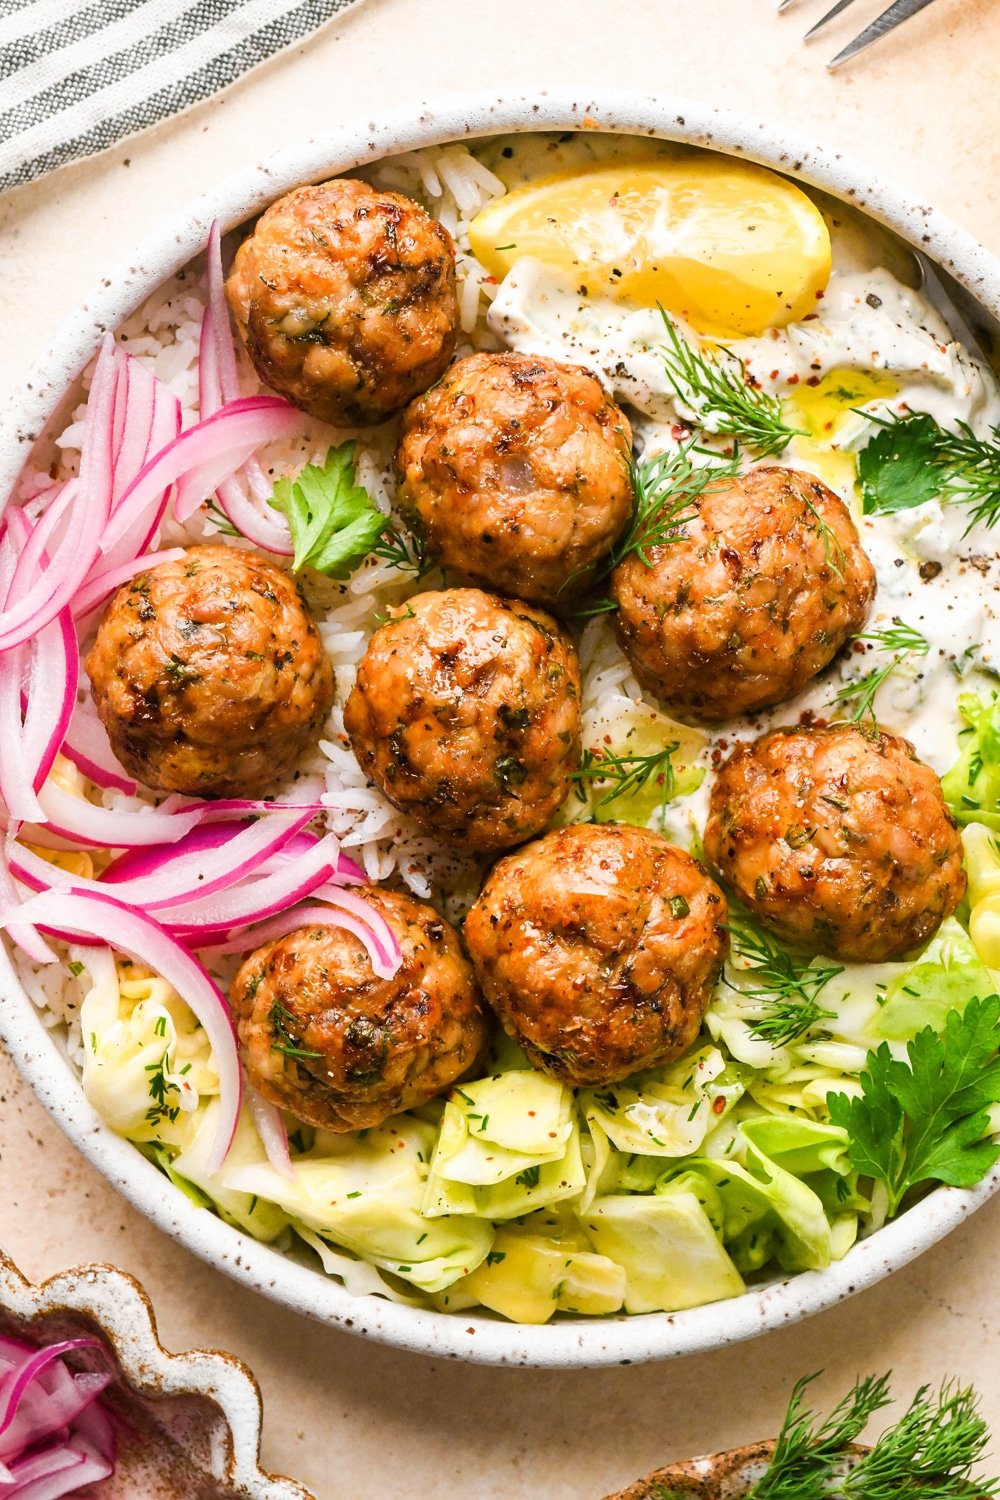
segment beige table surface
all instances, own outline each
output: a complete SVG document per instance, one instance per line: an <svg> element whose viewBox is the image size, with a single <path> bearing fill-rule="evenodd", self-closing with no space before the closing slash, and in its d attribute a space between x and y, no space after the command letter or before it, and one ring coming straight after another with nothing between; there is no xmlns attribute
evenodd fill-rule
<svg viewBox="0 0 1000 1500"><path fill-rule="evenodd" d="M823 1368L820 1395L841 1391L860 1372L895 1368L901 1391L950 1373L979 1385L1000 1446L1000 1264L1000 1197L953 1236L892 1280L820 1317L727 1352L653 1366L573 1373L492 1370L438 1363L367 1344L296 1318L244 1291L179 1248L135 1214L69 1146L0 1054L0 1244L35 1279L88 1258L113 1261L140 1277L152 1295L168 1347L205 1343L234 1350L254 1368L265 1395L264 1461L270 1468L299 1475L324 1500L460 1497L469 1500L534 1493L555 1500L595 1500L640 1472L675 1457L749 1440L770 1432L794 1377ZM473 87L511 93L524 85L610 86L691 96L778 121L850 153L941 209L1000 252L1000 2L942 0L851 70L830 77L822 63L853 31L841 23L818 47L802 48L799 35L826 7L807 0L779 19L770 0L367 0L359 8L214 101L114 152L0 199L0 397L13 389L44 340L105 267L188 197L264 152L352 115ZM861 21L875 13L875 0L857 0Z"/></svg>

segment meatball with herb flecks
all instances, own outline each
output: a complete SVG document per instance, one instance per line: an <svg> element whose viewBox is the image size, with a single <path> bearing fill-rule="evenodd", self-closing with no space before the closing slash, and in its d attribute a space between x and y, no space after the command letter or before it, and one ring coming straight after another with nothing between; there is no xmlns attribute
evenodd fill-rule
<svg viewBox="0 0 1000 1500"><path fill-rule="evenodd" d="M313 618L295 581L287 572L247 550L218 544L188 547L180 559L154 567L120 588L106 607L86 660L95 706L118 758L139 781L152 788L201 796L252 797L262 795L292 772L327 718L333 701L333 674Z"/></svg>
<svg viewBox="0 0 1000 1500"><path fill-rule="evenodd" d="M383 422L440 377L453 354L458 321L454 247L448 231L408 197L354 179L338 178L297 188L269 207L238 250L226 287L229 304L261 380L314 416L333 425L362 426Z"/></svg>
<svg viewBox="0 0 1000 1500"><path fill-rule="evenodd" d="M578 598L627 525L633 499L628 464L632 437L629 422L591 373L580 367L520 353L479 353L455 362L439 384L407 409L396 459L401 513L427 549L449 568L501 593L552 606Z"/></svg>
<svg viewBox="0 0 1000 1500"><path fill-rule="evenodd" d="M345 708L344 723L360 765L390 801L441 841L472 853L506 849L539 833L563 802L579 759L579 663L571 640L552 617L524 603L503 600L473 588L418 594L396 609L372 636Z"/></svg>
<svg viewBox="0 0 1000 1500"><path fill-rule="evenodd" d="M720 889L695 860L655 832L631 826L585 824L559 829L501 860L492 870L464 925L465 941L485 997L534 1065L578 1087L613 1081L678 1058L694 1041L728 950L727 903Z"/></svg>
<svg viewBox="0 0 1000 1500"><path fill-rule="evenodd" d="M679 520L679 537L626 557L612 573L611 594L618 606L615 620L619 641L641 683L681 720L713 725L784 701L799 692L864 624L875 594L875 574L845 504L814 476L774 465L708 485Z"/></svg>
<svg viewBox="0 0 1000 1500"><path fill-rule="evenodd" d="M711 792L710 813L704 836L706 854L751 913L787 942L826 956L854 962L880 962L900 956L930 938L944 918L954 911L965 892L961 839L933 770L919 760L907 740L877 730L869 733L847 724L829 727L778 729L737 747L719 771Z"/></svg>
<svg viewBox="0 0 1000 1500"><path fill-rule="evenodd" d="M379 978L360 939L339 926L332 910L329 924L303 926L248 955L232 983L231 998L242 1058L251 1082L264 1098L308 1124L337 1132L371 1128L397 1112L420 1106L467 1074L485 1049L489 1031L487 1015L455 930L428 903L373 887L358 892L390 928L401 952L401 965L392 978Z"/></svg>

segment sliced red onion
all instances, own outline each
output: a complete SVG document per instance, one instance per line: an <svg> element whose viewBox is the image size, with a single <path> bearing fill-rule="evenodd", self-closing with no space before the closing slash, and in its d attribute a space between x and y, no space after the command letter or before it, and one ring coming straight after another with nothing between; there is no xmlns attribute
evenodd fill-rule
<svg viewBox="0 0 1000 1500"><path fill-rule="evenodd" d="M228 1153L239 1117L242 1093L240 1064L226 999L204 967L155 920L104 894L58 890L34 895L22 908L24 919L44 930L69 930L84 938L96 938L150 968L176 989L206 1032L220 1081L220 1123L207 1166L210 1173L218 1172Z"/></svg>
<svg viewBox="0 0 1000 1500"><path fill-rule="evenodd" d="M26 760L34 770L34 790L38 790L46 780L64 741L76 700L80 673L79 647L69 608L64 610L33 639L27 685L27 700L23 731Z"/></svg>
<svg viewBox="0 0 1000 1500"><path fill-rule="evenodd" d="M32 962L42 965L58 962L58 955L44 940L33 926L22 921L17 913L23 899L11 875L5 858L0 857L0 915L6 916L6 927L12 940Z"/></svg>
<svg viewBox="0 0 1000 1500"><path fill-rule="evenodd" d="M372 934L382 953L384 961L393 965L393 974L400 960L400 950L393 930L384 917L363 897L332 883L319 889L316 894L317 899L331 904L351 914L371 928Z"/></svg>
<svg viewBox="0 0 1000 1500"><path fill-rule="evenodd" d="M116 1469L113 1453L101 1453L81 1436L72 1436L10 1464L10 1470L13 1487L3 1487L4 1500L58 1500L62 1497L81 1493L83 1488L112 1476Z"/></svg>
<svg viewBox="0 0 1000 1500"><path fill-rule="evenodd" d="M81 772L99 787L119 790L132 796L137 790L137 783L129 777L115 757L106 731L97 714L92 698L89 694L76 704L62 748L63 754L76 765Z"/></svg>
<svg viewBox="0 0 1000 1500"><path fill-rule="evenodd" d="M277 397L258 396L242 398L185 431L156 454L132 481L103 531L101 550L107 555L118 544L140 514L169 485L183 477L183 484L175 500L175 514L180 522L188 520L208 494L237 469L247 456L262 444L287 437L301 427L302 417L295 407Z"/></svg>
<svg viewBox="0 0 1000 1500"><path fill-rule="evenodd" d="M11 818L23 822L43 821L45 816L35 792L33 767L29 764L22 724L21 703L28 649L27 645L20 645L0 656L0 794Z"/></svg>
<svg viewBox="0 0 1000 1500"><path fill-rule="evenodd" d="M114 811L103 808L64 791L49 779L38 795L50 832L61 838L99 848L129 848L176 842L198 824L209 808L209 804L196 805L188 810L165 814L160 809ZM31 842L37 841L30 830L25 836Z"/></svg>
<svg viewBox="0 0 1000 1500"><path fill-rule="evenodd" d="M20 550L8 600L11 604L27 590L49 566L48 548L62 544L62 537L58 535L60 527L77 500L79 487L77 479L72 479L49 493L50 497L44 511L33 525L22 510L12 509L10 517L11 526L21 532L16 542Z"/></svg>
<svg viewBox="0 0 1000 1500"><path fill-rule="evenodd" d="M119 386L121 412L124 428L114 464L113 511L117 510L134 479L156 454L179 436L182 426L181 402L160 380L130 355L124 355L124 384ZM136 508L131 523L116 545L104 553L104 568L113 568L146 551L162 520L171 492L171 484L166 484L143 509Z"/></svg>
<svg viewBox="0 0 1000 1500"><path fill-rule="evenodd" d="M180 793L169 794L159 805L159 812L164 813L188 812L193 808L199 808L206 821L215 821L248 816L255 816L273 812L289 812L296 811L309 812L312 817L324 814L327 810L320 801L295 795L297 788L284 798L272 800L260 799L217 799L210 802L197 802L192 798Z"/></svg>
<svg viewBox="0 0 1000 1500"><path fill-rule="evenodd" d="M66 1353L79 1348L102 1348L100 1341L93 1338L77 1338L59 1342L41 1349L25 1346L30 1351L16 1370L12 1381L6 1377L0 1382L0 1440L13 1422L22 1399L33 1381L51 1364L58 1360ZM0 1452L4 1452L5 1445L0 1441Z"/></svg>
<svg viewBox="0 0 1000 1500"><path fill-rule="evenodd" d="M40 1349L19 1340L0 1339L0 1493L12 1500L51 1500L80 1491L80 1487L108 1477L114 1473L116 1438L109 1416L97 1402L114 1377L110 1372L71 1373L61 1361L65 1354L83 1348L104 1349L100 1341L89 1337L65 1340Z"/></svg>
<svg viewBox="0 0 1000 1500"><path fill-rule="evenodd" d="M337 884L350 883L367 883L367 877L359 865L341 851L334 871ZM305 852L315 841L317 836L308 830L295 835L273 859L272 865L294 858Z"/></svg>
<svg viewBox="0 0 1000 1500"><path fill-rule="evenodd" d="M105 870L100 880L89 880L51 864L23 845L13 842L8 849L9 866L14 876L35 890L68 889L107 893L144 910L160 912L166 907L197 910L202 901L250 877L300 825L306 815L298 814L290 818L272 817L235 830L230 824L201 825L175 844L135 850L121 857ZM328 877L332 867L330 857L312 862L318 866L310 890ZM166 926L173 927L174 921L165 919Z"/></svg>
<svg viewBox="0 0 1000 1500"><path fill-rule="evenodd" d="M189 946L196 948L208 947L225 940L235 931L283 911L311 894L335 875L337 856L336 840L329 836L298 856L294 862L275 863L272 870L210 898L163 909L158 918Z"/></svg>
<svg viewBox="0 0 1000 1500"><path fill-rule="evenodd" d="M110 514L112 486L112 455L111 450L113 407L117 377L114 340L108 334L99 355L88 401L78 484L67 514L69 520L47 567L40 567L42 550L39 554L39 571L22 594L16 576L12 585L17 597L0 612L0 651L5 651L31 637L68 605L89 571L101 545ZM24 551L34 543L41 528L40 522Z"/></svg>
<svg viewBox="0 0 1000 1500"><path fill-rule="evenodd" d="M225 297L218 223L213 221L206 250L207 298L201 333L199 359L199 408L203 418L239 397L238 369L230 331L229 315ZM219 505L234 527L255 545L279 555L291 556L293 551L287 521L265 503L272 490L252 456L243 467L243 473L261 504L257 504L244 493L236 476L223 480L216 489ZM259 478L264 480L264 494L260 494Z"/></svg>
<svg viewBox="0 0 1000 1500"><path fill-rule="evenodd" d="M222 944L211 945L218 954L245 952L297 929L323 925L339 927L357 937L365 949L376 975L388 979L396 973L402 961L402 955L395 937L379 915L366 903L356 898L363 910L357 914L347 912L338 906L311 904L281 913L251 930L246 930ZM385 932L389 937L392 947L387 947L384 941Z"/></svg>
<svg viewBox="0 0 1000 1500"><path fill-rule="evenodd" d="M181 559L185 554L183 548L175 547L151 553L147 553L99 572L93 572L81 589L73 602L73 615L80 620L99 606L111 593L143 571Z"/></svg>
<svg viewBox="0 0 1000 1500"><path fill-rule="evenodd" d="M270 1164L285 1179L294 1179L294 1172L290 1157L287 1130L283 1115L275 1106L266 1100L251 1086L247 1084L247 1096L257 1129Z"/></svg>
<svg viewBox="0 0 1000 1500"><path fill-rule="evenodd" d="M275 814L232 831L232 825L222 825L230 836L216 844L205 841L205 836L213 836L219 824L197 829L162 854L147 850L135 856L135 872L130 875L127 865L123 882L121 863L113 879L116 886L115 894L122 900L150 911L178 907L228 889L252 874L309 820L309 813L293 813L282 816ZM144 862L149 865L148 873L138 873Z"/></svg>
<svg viewBox="0 0 1000 1500"><path fill-rule="evenodd" d="M228 307L225 299L224 280L221 256L221 237L218 221L212 221L206 251L207 302L203 328L208 327L214 359L214 372L219 404L236 399L239 394L238 369L230 331Z"/></svg>

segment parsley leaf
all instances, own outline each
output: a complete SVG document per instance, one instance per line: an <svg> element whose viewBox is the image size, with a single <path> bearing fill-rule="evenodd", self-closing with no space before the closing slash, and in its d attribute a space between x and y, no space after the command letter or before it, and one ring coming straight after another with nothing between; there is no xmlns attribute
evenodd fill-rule
<svg viewBox="0 0 1000 1500"><path fill-rule="evenodd" d="M827 1101L832 1122L848 1131L851 1166L860 1174L884 1184L887 1193L889 1217L896 1213L907 1191L926 1180L968 1188L982 1180L1000 1158L1000 1147L988 1138L990 1107L1000 1101L1000 1059L997 1054L1000 1037L1000 998L994 995L985 999L971 998L964 1012L950 1011L942 1036L928 1026L907 1043L907 1063L894 1059L887 1043L868 1055L859 1098L833 1093Z"/></svg>
<svg viewBox="0 0 1000 1500"><path fill-rule="evenodd" d="M941 488L941 479L934 462L938 430L937 423L929 415L920 414L886 423L858 454L858 472L862 489L864 514L890 513L917 506L938 496Z"/></svg>
<svg viewBox="0 0 1000 1500"><path fill-rule="evenodd" d="M930 414L919 412L887 419L866 414L882 429L859 454L858 465L865 513L885 513L909 508L938 497L947 504L963 504L970 507L969 528L981 521L991 528L1000 518L1000 425L992 428L989 438L978 437L966 422L956 421L956 430L943 429Z"/></svg>
<svg viewBox="0 0 1000 1500"><path fill-rule="evenodd" d="M350 440L329 450L324 466L306 465L295 478L283 477L276 482L270 504L288 518L294 549L293 571L298 572L305 564L330 577L342 577L368 554L387 526L389 520L372 504L369 492L355 481L355 440Z"/></svg>

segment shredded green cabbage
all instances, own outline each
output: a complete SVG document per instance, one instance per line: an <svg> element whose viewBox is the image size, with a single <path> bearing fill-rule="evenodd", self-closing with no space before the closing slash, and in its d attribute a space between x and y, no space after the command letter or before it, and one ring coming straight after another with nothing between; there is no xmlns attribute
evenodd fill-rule
<svg viewBox="0 0 1000 1500"><path fill-rule="evenodd" d="M968 730L961 760L946 780L951 798L971 787L981 814L963 830L969 882L968 923L950 917L920 953L902 962L825 968L814 1020L781 1044L761 1038L758 1022L768 1003L761 972L735 953L714 995L701 1037L683 1058L616 1084L576 1091L530 1067L518 1048L502 1035L494 1042L489 1075L454 1086L448 1097L365 1131L342 1135L300 1127L291 1136L293 1175L287 1179L268 1162L251 1115L243 1112L231 1154L220 1174L206 1171L219 1085L205 1035L170 986L99 949L82 950L91 985L81 1009L85 1092L106 1121L148 1153L190 1197L259 1238L291 1247L294 1234L347 1289L455 1312L482 1306L513 1320L540 1325L559 1312L591 1316L677 1310L741 1294L749 1277L824 1268L881 1221L886 1207L851 1170L845 1131L829 1122L828 1094L858 1095L866 1057L883 1042L902 1058L908 1042L927 1025L941 1031L950 1012L999 987L991 968L1000 968L1000 716L997 705L962 699ZM803 970L808 985L822 959Z"/></svg>

